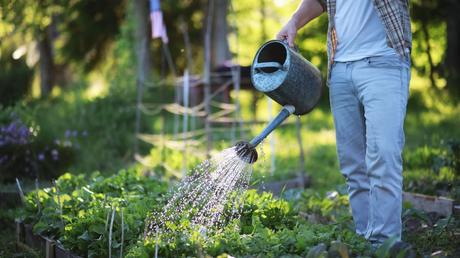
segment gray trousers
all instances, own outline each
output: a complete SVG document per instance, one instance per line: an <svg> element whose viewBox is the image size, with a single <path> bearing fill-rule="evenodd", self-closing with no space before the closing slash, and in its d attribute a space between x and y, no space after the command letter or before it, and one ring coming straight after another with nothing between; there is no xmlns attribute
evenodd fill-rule
<svg viewBox="0 0 460 258"><path fill-rule="evenodd" d="M336 131L336 138L340 169L347 182L351 209L357 233L364 236L373 243L379 244L389 238L395 236L400 239L402 227L401 223L402 201L402 152L405 140L403 129L409 90L410 72L410 63L396 55L389 56L378 56L350 62L337 62L333 64L329 84L330 100Z"/></svg>

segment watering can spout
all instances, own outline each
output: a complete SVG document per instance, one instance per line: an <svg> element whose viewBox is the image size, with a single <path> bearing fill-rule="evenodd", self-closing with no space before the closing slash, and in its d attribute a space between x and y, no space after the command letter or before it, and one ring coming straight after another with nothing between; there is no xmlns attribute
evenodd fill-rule
<svg viewBox="0 0 460 258"><path fill-rule="evenodd" d="M295 107L291 105L285 105L275 118L270 122L260 134L255 137L249 142L245 142L243 141L239 142L235 145L235 149L238 156L244 161L251 164L257 161L258 156L257 152L255 148L277 127L288 117L295 112Z"/></svg>

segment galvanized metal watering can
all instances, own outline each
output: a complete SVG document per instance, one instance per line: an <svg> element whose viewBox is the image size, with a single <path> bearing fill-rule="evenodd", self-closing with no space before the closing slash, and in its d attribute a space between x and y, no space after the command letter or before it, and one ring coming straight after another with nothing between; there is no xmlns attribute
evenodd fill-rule
<svg viewBox="0 0 460 258"><path fill-rule="evenodd" d="M273 40L267 42L260 47L254 58L251 70L251 79L253 84L256 89L264 93L278 103L282 105L291 105L295 107L294 115L303 115L311 111L319 101L321 95L322 79L320 72L316 67L303 57L296 51L288 46L285 42L277 40Z"/></svg>
<svg viewBox="0 0 460 258"><path fill-rule="evenodd" d="M255 88L264 93L275 101L284 107L277 116L273 119L261 133L249 142L242 141L237 143L235 147L238 155L241 159L249 163L254 163L258 157L255 147L291 114L302 115L306 114L314 108L320 99L322 84L322 78L319 70L295 50L289 47L287 43L279 40L273 40L267 42L260 47L254 58L251 70L251 80Z"/></svg>

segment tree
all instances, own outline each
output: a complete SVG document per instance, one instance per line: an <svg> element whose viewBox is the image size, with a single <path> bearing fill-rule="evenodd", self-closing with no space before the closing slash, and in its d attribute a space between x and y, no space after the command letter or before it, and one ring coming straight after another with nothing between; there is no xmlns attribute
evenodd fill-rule
<svg viewBox="0 0 460 258"><path fill-rule="evenodd" d="M448 84L448 88L452 91L460 98L460 14L460 3L456 0L447 0L448 4L446 5L447 13L447 47L445 55L445 64L447 71Z"/></svg>
<svg viewBox="0 0 460 258"><path fill-rule="evenodd" d="M215 1L213 13L214 13L212 23L212 38L211 49L212 47L211 56L211 67L215 68L231 58L229 47L228 38L228 29L227 16L229 4L229 0L218 0L220 1Z"/></svg>
<svg viewBox="0 0 460 258"><path fill-rule="evenodd" d="M40 55L39 65L41 90L42 96L47 96L54 85L56 76L55 67L59 65L65 66L71 63L79 64L87 71L93 69L103 58L108 46L118 33L120 23L124 20L125 0L78 0L74 1L54 0L12 0L10 1L2 1L0 7L0 28L9 28L5 30L0 29L0 38L14 38L17 44L23 44L36 41ZM53 43L59 39L60 43L58 48Z"/></svg>
<svg viewBox="0 0 460 258"><path fill-rule="evenodd" d="M427 56L428 69L420 66L415 66L419 73L429 76L432 85L436 87L436 77L443 77L447 79L447 90L457 97L460 97L460 62L459 58L460 54L460 15L458 15L460 8L460 3L455 0L442 0L438 1L432 0L418 0L412 2L412 20L419 26L415 26L414 35L414 41L420 45L423 43L424 49L413 49L417 52L424 52ZM446 43L442 62L436 64L433 60L433 47L430 42L434 41L440 44L439 40L447 42ZM444 34L444 39L436 39L432 34L433 31L441 29L446 27Z"/></svg>

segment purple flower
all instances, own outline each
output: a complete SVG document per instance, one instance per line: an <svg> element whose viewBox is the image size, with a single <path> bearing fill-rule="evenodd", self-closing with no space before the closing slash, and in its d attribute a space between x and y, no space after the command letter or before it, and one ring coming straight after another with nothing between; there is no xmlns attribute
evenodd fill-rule
<svg viewBox="0 0 460 258"><path fill-rule="evenodd" d="M72 133L73 138L74 137L77 137L78 133L77 129L76 131L75 129Z"/></svg>
<svg viewBox="0 0 460 258"><path fill-rule="evenodd" d="M68 138L71 136L71 130L67 129L65 132L65 137Z"/></svg>
<svg viewBox="0 0 460 258"><path fill-rule="evenodd" d="M59 154L57 150L55 149L54 148L51 152L53 160L58 160L59 158Z"/></svg>
<svg viewBox="0 0 460 258"><path fill-rule="evenodd" d="M45 155L42 153L41 152L38 156L38 160L43 161L45 159Z"/></svg>
<svg viewBox="0 0 460 258"><path fill-rule="evenodd" d="M0 139L1 145L15 144L22 145L26 144L29 142L30 134L28 127L19 120L15 120L11 122L8 125L1 127Z"/></svg>

